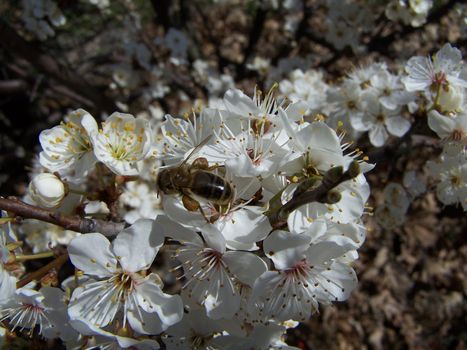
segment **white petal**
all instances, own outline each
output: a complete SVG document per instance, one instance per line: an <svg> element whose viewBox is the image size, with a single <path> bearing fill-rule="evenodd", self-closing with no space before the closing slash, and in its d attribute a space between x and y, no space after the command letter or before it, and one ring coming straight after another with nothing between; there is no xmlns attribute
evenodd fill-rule
<svg viewBox="0 0 467 350"><path fill-rule="evenodd" d="M90 136L95 135L98 131L98 126L96 120L93 118L91 114L82 109L78 109L77 111L79 111L83 113L82 117L81 124L84 128L88 134Z"/></svg>
<svg viewBox="0 0 467 350"><path fill-rule="evenodd" d="M390 117L386 119L385 123L388 131L393 135L398 137L402 137L410 128L411 124L406 118L395 116L397 117Z"/></svg>
<svg viewBox="0 0 467 350"><path fill-rule="evenodd" d="M73 292L68 309L68 312L70 319L83 318L95 325L99 327L104 327L110 323L115 317L120 307L120 302L114 301L118 298L116 294L112 289L114 285L109 285L108 280L102 280L104 281L88 282L83 286L76 288Z"/></svg>
<svg viewBox="0 0 467 350"><path fill-rule="evenodd" d="M323 241L315 244L311 245L306 252L307 260L311 265L318 266L323 266L325 262L329 262L330 260L341 256L350 249L348 249L339 245L334 242Z"/></svg>
<svg viewBox="0 0 467 350"><path fill-rule="evenodd" d="M117 266L117 260L111 249L111 245L108 239L100 233L89 233L74 238L70 243L68 247L69 256L71 261L76 268L83 271L88 274L100 277L110 276Z"/></svg>
<svg viewBox="0 0 467 350"><path fill-rule="evenodd" d="M294 266L299 261L304 258L304 252L308 249L311 239L309 235L293 233L287 231L275 230L263 241L263 250L269 258L273 260L276 269L283 270Z"/></svg>
<svg viewBox="0 0 467 350"><path fill-rule="evenodd" d="M206 224L201 228L201 232L207 246L221 253L224 253L226 249L226 241L220 230L213 225L211 224Z"/></svg>
<svg viewBox="0 0 467 350"><path fill-rule="evenodd" d="M250 113L256 116L260 113L259 109L253 101L252 99L247 96L241 91L237 89L230 89L225 92L224 98L224 102L228 110L235 113L240 116L244 117L248 117Z"/></svg>
<svg viewBox="0 0 467 350"><path fill-rule="evenodd" d="M235 211L225 219L218 220L215 225L222 233L228 244L232 241L249 244L263 240L272 229L268 218L264 215L259 207L244 207Z"/></svg>
<svg viewBox="0 0 467 350"><path fill-rule="evenodd" d="M175 222L182 223L187 226L195 227L199 227L205 225L206 221L203 217L200 211L189 211L185 208L183 204L180 196L167 195L163 195L162 201L162 205L166 214L169 218Z"/></svg>
<svg viewBox="0 0 467 350"><path fill-rule="evenodd" d="M230 251L223 254L223 260L228 266L230 272L238 278L241 282L246 284L252 286L257 278L263 273L268 270L267 264L260 258L254 254L245 252Z"/></svg>
<svg viewBox="0 0 467 350"><path fill-rule="evenodd" d="M297 101L299 102L291 103L285 110L285 112L288 118L289 119L293 121L300 121L303 117L306 112L308 107L306 102L301 101Z"/></svg>
<svg viewBox="0 0 467 350"><path fill-rule="evenodd" d="M335 262L326 270L316 277L319 283L318 289L323 290L318 295L324 296L324 301L318 296L318 300L326 303L328 301L342 301L348 299L351 293L356 287L358 283L354 270L347 265L339 262Z"/></svg>
<svg viewBox="0 0 467 350"><path fill-rule="evenodd" d="M293 232L300 233L305 231L309 229L311 225L317 218L322 217L327 214L327 209L325 205L321 203L311 203L302 206L290 213L287 220L289 229Z"/></svg>
<svg viewBox="0 0 467 350"><path fill-rule="evenodd" d="M302 144L308 146L312 153L314 149L322 149L330 151L332 153L341 153L340 141L335 131L328 126L323 122L314 122L307 127L301 130L297 133L297 137L300 139Z"/></svg>
<svg viewBox="0 0 467 350"><path fill-rule="evenodd" d="M445 138L450 136L452 132L455 128L455 119L441 114L437 111L434 110L429 112L428 117L428 124L431 129L441 138Z"/></svg>
<svg viewBox="0 0 467 350"><path fill-rule="evenodd" d="M177 240L182 243L186 241L191 242L197 243L199 246L204 244L199 236L194 230L187 228L172 220L168 217L164 215L158 215L156 219L155 224L162 235L168 238L172 238Z"/></svg>
<svg viewBox="0 0 467 350"><path fill-rule="evenodd" d="M16 288L16 283L17 281L15 277L10 275L6 270L5 271L1 265L0 268L0 305L5 303L7 301L15 294Z"/></svg>
<svg viewBox="0 0 467 350"><path fill-rule="evenodd" d="M409 76L403 77L401 80L405 87L409 91L420 91L424 90L430 86L432 82L432 75L433 71L431 60L427 57L417 56L409 59L405 68Z"/></svg>
<svg viewBox="0 0 467 350"><path fill-rule="evenodd" d="M135 272L148 269L152 263L159 249L162 245L164 241L164 236L161 231L159 231L153 220L145 219L140 219L134 224L120 232L112 244L114 253L119 257L119 261L124 270L130 272Z"/></svg>
<svg viewBox="0 0 467 350"><path fill-rule="evenodd" d="M137 285L135 289L135 296L138 303L137 307L140 308L148 313L156 313L160 320L162 329L164 330L168 327L180 321L183 316L183 303L179 295L171 295L163 293L158 284L152 281L151 275L142 283ZM139 310L132 310L132 311L136 318Z"/></svg>
<svg viewBox="0 0 467 350"><path fill-rule="evenodd" d="M374 146L379 147L383 146L386 141L388 138L388 134L385 127L381 124L376 124L369 132L369 137L370 141Z"/></svg>
<svg viewBox="0 0 467 350"><path fill-rule="evenodd" d="M211 293L207 295L204 305L205 305L208 317L215 320L223 318L231 319L238 310L240 306L240 297L237 293L232 282L227 280L230 277L225 273L223 273L221 278L216 279L216 284L215 293Z"/></svg>

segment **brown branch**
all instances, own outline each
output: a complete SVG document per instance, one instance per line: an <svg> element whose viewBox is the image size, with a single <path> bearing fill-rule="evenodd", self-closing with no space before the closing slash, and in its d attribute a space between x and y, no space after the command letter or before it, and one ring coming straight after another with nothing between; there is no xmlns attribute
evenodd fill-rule
<svg viewBox="0 0 467 350"><path fill-rule="evenodd" d="M24 218L36 219L42 221L54 224L62 227L68 230L84 233L97 232L101 233L107 236L115 235L126 227L124 222L114 222L96 219L83 218L79 216L69 216L58 212L54 212L49 210L27 204L14 197L6 198L0 198L0 209L13 213L17 216Z"/></svg>
<svg viewBox="0 0 467 350"><path fill-rule="evenodd" d="M90 100L74 92L65 86L55 83L46 82L48 91L46 89L45 95L55 99L60 99L64 97L74 101L82 106L93 107L94 105ZM16 75L21 78L26 85L26 89L28 89L33 92L31 92L31 101L34 97L34 92L35 88L38 84L38 77L34 77L28 74L26 70L22 68L15 64L11 64L7 64L7 68L13 72Z"/></svg>
<svg viewBox="0 0 467 350"><path fill-rule="evenodd" d="M156 24L161 24L165 30L166 32L171 27L170 10L169 12L170 4L170 0L151 0L151 4L155 12L156 16Z"/></svg>
<svg viewBox="0 0 467 350"><path fill-rule="evenodd" d="M4 47L6 51L27 61L38 70L47 76L61 83L78 94L92 101L97 110L102 111L112 112L118 109L113 100L109 98L98 89L86 83L81 76L70 71L53 57L42 51L40 47L34 43L28 42L19 35L4 20L0 20L0 45Z"/></svg>
<svg viewBox="0 0 467 350"><path fill-rule="evenodd" d="M0 94L17 93L15 92L24 91L27 87L27 85L25 81L17 79L13 79L11 80L6 80L0 81Z"/></svg>
<svg viewBox="0 0 467 350"><path fill-rule="evenodd" d="M29 283L34 280L38 280L45 275L52 269L59 270L62 265L68 260L68 253L64 254L57 257L52 261L46 265L28 275L28 276L18 281L16 287L19 288L23 287Z"/></svg>
<svg viewBox="0 0 467 350"><path fill-rule="evenodd" d="M243 54L243 58L241 63L237 64L237 78L241 79L245 73L246 68L246 64L253 55L255 51L258 42L262 34L267 14L267 11L259 4L258 4L250 31L248 37L248 43L244 50Z"/></svg>

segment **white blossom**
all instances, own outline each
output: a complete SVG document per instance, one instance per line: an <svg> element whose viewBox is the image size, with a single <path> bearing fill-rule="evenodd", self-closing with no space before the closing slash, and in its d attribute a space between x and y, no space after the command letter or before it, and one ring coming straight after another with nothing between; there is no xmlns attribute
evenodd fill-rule
<svg viewBox="0 0 467 350"><path fill-rule="evenodd" d="M447 43L431 58L429 57L417 56L410 58L406 65L405 70L409 74L401 79L408 91L422 91L433 86L444 88L451 85L467 88L467 80L461 75L462 65L462 56L461 51Z"/></svg>
<svg viewBox="0 0 467 350"><path fill-rule="evenodd" d="M93 168L96 161L93 151L93 149L89 134L92 130L97 129L97 123L89 113L82 109L78 109L68 114L65 119L65 122L58 126L42 131L39 137L40 142L43 150L40 154L40 162L42 166L53 172L57 171L67 179L74 182L78 182L87 175L89 171Z"/></svg>
<svg viewBox="0 0 467 350"><path fill-rule="evenodd" d="M310 245L311 238L306 235L283 231L276 231L264 241L264 250L267 255L274 263L275 271L268 271L264 273L256 280L251 301L259 306L262 313L278 321L285 321L291 319L304 321L309 318L311 314L317 311L319 303L328 304L332 301L346 300L357 284L355 273L352 268L339 260L350 250L333 242L325 241Z"/></svg>
<svg viewBox="0 0 467 350"><path fill-rule="evenodd" d="M458 114L444 115L435 110L431 110L428 115L428 124L431 129L442 139L448 141L452 141L467 144L467 112L463 112Z"/></svg>
<svg viewBox="0 0 467 350"><path fill-rule="evenodd" d="M393 110L387 108L380 104L373 94L366 94L365 99L366 106L365 113L361 116L351 115L351 124L356 130L363 131L368 131L370 141L374 146L379 147L383 146L389 137L389 134L399 137L401 137L409 130L411 125L410 121L402 117L400 107Z"/></svg>
<svg viewBox="0 0 467 350"><path fill-rule="evenodd" d="M152 220L139 220L133 225L119 233L116 239L111 244L101 233L94 233L83 235L74 239L68 247L70 258L74 266L92 278L73 291L68 311L71 319L84 319L99 327L104 327L113 321L122 312L124 326L127 322L136 331L143 334L154 334L159 333L182 318L182 304L179 296L168 295L162 292L162 283L159 277L153 273L145 275L144 271L148 270L163 242L163 236L161 236ZM89 250L90 245L93 249Z"/></svg>
<svg viewBox="0 0 467 350"><path fill-rule="evenodd" d="M460 146L449 146L454 148L454 152L445 152L438 161L430 161L426 164L432 176L439 180L436 189L437 196L440 201L446 205L460 203L465 211L467 208L467 158L466 151Z"/></svg>
<svg viewBox="0 0 467 350"><path fill-rule="evenodd" d="M102 129L98 130L96 124L92 123L91 133L91 138L96 158L103 163L118 175L134 175L138 174L137 167L137 162L144 159L148 153L151 145L151 131L148 122L143 119L137 119L131 115L122 113L114 112L106 121L102 123Z"/></svg>

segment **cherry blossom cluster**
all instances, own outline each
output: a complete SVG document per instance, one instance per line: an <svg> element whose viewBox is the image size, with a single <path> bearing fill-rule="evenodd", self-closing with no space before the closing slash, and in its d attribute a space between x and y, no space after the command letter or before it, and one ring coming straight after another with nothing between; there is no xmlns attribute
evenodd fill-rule
<svg viewBox="0 0 467 350"><path fill-rule="evenodd" d="M234 79L199 58L194 63L193 79L209 91L209 107L197 106L182 116L164 115L161 109L153 106L136 116L116 111L100 123L84 109L72 110L60 124L41 132L39 139L42 148L34 167L25 202L59 216L77 215L81 218L123 224L118 232L78 231L29 218L14 226L5 211L0 219L0 307L1 333L20 331L62 341L68 349L109 348L170 349L297 349L284 343L286 331L318 313L321 306L347 300L359 282L352 266L367 235L362 216L372 211L368 204L370 189L364 174L374 167L354 142L365 143L376 151L412 138L415 127L426 126L442 154L425 162L438 198L444 205L459 205L467 211L467 117L466 102L467 74L460 50L447 44L431 57L414 56L396 70L383 63L374 63L354 69L336 83L327 82L323 71L306 69L306 59L284 59L271 69L269 60L256 57L247 68L277 81L265 94L256 88L252 98L234 87ZM402 178L387 183L374 217L386 230L401 226L413 200L427 192L425 176L419 171L407 170ZM164 68L154 62L148 44L134 40L139 21L126 18L129 36L124 38L125 56L150 73L148 80L157 80ZM30 258L23 250L30 250L36 258L51 257L62 248L61 265L68 260L75 274L59 279L53 272L28 281L24 262ZM369 19L358 5L347 3L338 10L337 2L329 1L328 27L348 33ZM184 33L172 28L152 43L170 53L169 65L186 66L188 43ZM417 26L423 22L431 5L431 1L389 3L386 16ZM140 79L126 63L113 67L113 88L131 92ZM163 97L169 91L163 82L144 86L146 100ZM355 36L343 37L328 38L338 49L347 46L358 49ZM296 5L292 0L286 7L292 12ZM415 17L408 19L402 11L408 11Z"/></svg>
<svg viewBox="0 0 467 350"><path fill-rule="evenodd" d="M385 13L386 17L392 21L399 21L406 25L409 25L415 27L419 27L426 23L427 16L430 10L433 6L433 0L394 0L389 2L386 6Z"/></svg>
<svg viewBox="0 0 467 350"><path fill-rule="evenodd" d="M466 209L466 127L466 96L467 78L460 50L446 43L433 57L413 57L397 72L391 72L385 64L375 63L355 69L337 85L331 86L324 81L322 71L294 69L280 84L280 93L293 101L301 100L306 103L308 113L322 113L327 123L335 128L341 123L353 140L363 138L368 131L368 139L373 146L382 147L396 138L412 138L411 128L427 125L439 138L444 149L438 160L428 160L427 170L437 182L436 193L441 202L447 205L457 203ZM399 194L407 198L407 205L396 204L389 194L386 194L384 204L378 212L378 216L387 228L390 221L393 227L403 223L399 218L403 217L412 199L425 192L422 174L409 173L412 180L403 178L404 188L397 184ZM393 191L392 184L387 187L388 193ZM392 209L387 209L390 202ZM383 211L385 219L380 215Z"/></svg>
<svg viewBox="0 0 467 350"><path fill-rule="evenodd" d="M335 127L340 123L344 123L345 128L352 138L356 139L366 132L372 145L378 147L383 146L388 140L389 136L401 137L410 129L411 121L404 116L409 112L409 103L415 100L415 94L406 90L401 81L402 74L392 74L385 64L375 63L356 69L343 79L339 85L331 86L324 81L322 72L310 70L308 71L296 70L291 73L288 78L280 82L280 89L282 93L293 101L299 99L307 102L308 111L314 113L322 113L328 118L327 123Z"/></svg>
<svg viewBox="0 0 467 350"><path fill-rule="evenodd" d="M55 2L51 0L22 0L22 6L23 8L22 17L25 27L28 31L33 33L41 40L46 40L47 38L55 35L54 27L58 27L62 26L67 22L65 17Z"/></svg>
<svg viewBox="0 0 467 350"><path fill-rule="evenodd" d="M446 205L458 203L463 207L464 211L467 210L467 99L466 91L467 85L467 70L463 65L462 54L457 48L453 48L450 44L446 44L432 57L425 57L417 56L410 59L405 68L408 75L403 80L406 90L419 92L422 96L420 104L428 111L428 126L439 138L443 145L442 153L437 161L428 161L427 166L430 174L438 180L436 191L438 198Z"/></svg>
<svg viewBox="0 0 467 350"><path fill-rule="evenodd" d="M374 27L372 22L377 19L374 14L378 10L367 5L352 1L326 0L327 11L326 26L326 40L339 50L349 47L354 51L358 51L362 49L360 42L360 37Z"/></svg>
<svg viewBox="0 0 467 350"><path fill-rule="evenodd" d="M357 285L357 277L351 265L358 257L357 251L366 238L362 219L370 192L364 174L372 168L338 133L319 118L310 118L305 101L275 100L274 87L264 95L257 90L252 99L237 89L227 90L219 108L207 108L182 118L166 115L164 121L152 127L149 120L115 112L99 125L89 113L81 109L69 113L62 123L41 133L40 171L36 172L30 184L27 202L66 214L79 206L88 218L113 215L113 202L93 200L104 189L119 187L117 210L128 222L127 227L110 238L99 232L54 235L53 228L48 236L34 237L34 223L26 222L17 230L39 254L56 245L65 245L75 273L57 286L46 279L15 288L22 274L21 265L15 257L21 255L19 241L12 230L2 230L2 298L0 314L10 330L36 331L48 339L60 338L69 349L97 346L157 348L162 341L168 349L200 348L227 349L250 348L258 349L289 348L283 341L283 332L317 313L320 305L346 300ZM177 169L183 166L190 167L188 183L185 188L157 175L164 169ZM154 259L167 257L167 251L171 255L173 270L165 273ZM170 276L179 280L169 293L163 285ZM209 196L220 191L228 198L228 202ZM206 182L196 183L195 172L201 172ZM167 194L163 180L176 189ZM202 160L208 167L195 168ZM186 203L197 203L194 209Z"/></svg>

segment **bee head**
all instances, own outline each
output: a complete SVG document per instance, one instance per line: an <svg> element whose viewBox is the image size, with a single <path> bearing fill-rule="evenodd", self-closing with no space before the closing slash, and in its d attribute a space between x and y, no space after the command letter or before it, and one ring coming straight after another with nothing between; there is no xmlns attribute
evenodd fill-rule
<svg viewBox="0 0 467 350"><path fill-rule="evenodd" d="M177 188L174 183L173 180L174 179L173 174L173 169L162 169L159 173L157 177L157 186L159 191L161 191L166 194L174 194L178 192Z"/></svg>

